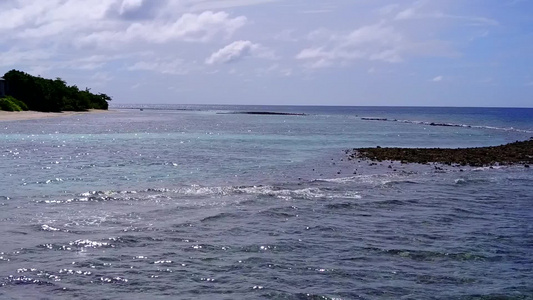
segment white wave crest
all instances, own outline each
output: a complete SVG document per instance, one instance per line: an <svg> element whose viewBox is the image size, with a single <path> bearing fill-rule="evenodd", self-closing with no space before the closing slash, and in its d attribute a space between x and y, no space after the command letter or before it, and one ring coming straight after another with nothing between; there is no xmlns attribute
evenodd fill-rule
<svg viewBox="0 0 533 300"><path fill-rule="evenodd" d="M380 121L397 122L411 124L415 124L431 126L450 127L474 128L477 129L485 129L503 131L508 131L524 133L533 133L533 130L520 129L512 127L501 127L485 125L473 125L457 123L441 122L433 122L413 120L392 119L382 118L366 117L362 117L361 120L374 121Z"/></svg>

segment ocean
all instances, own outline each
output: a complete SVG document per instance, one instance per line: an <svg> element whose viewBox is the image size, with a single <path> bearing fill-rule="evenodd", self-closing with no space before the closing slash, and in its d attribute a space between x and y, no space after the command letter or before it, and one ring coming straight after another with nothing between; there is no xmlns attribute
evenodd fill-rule
<svg viewBox="0 0 533 300"><path fill-rule="evenodd" d="M533 137L533 108L340 107L189 105L114 105L109 112L0 123L0 299L480 299L533 299L533 169L521 166L467 167L424 165L385 161L347 160L346 150L359 147L468 147L498 145ZM241 113L248 112L300 113L305 115L266 115Z"/></svg>

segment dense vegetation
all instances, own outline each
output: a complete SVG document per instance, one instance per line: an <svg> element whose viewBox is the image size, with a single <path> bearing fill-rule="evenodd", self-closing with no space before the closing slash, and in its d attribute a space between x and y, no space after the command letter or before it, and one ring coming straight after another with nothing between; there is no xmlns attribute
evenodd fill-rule
<svg viewBox="0 0 533 300"><path fill-rule="evenodd" d="M25 103L16 99L11 96L5 96L7 97L0 98L0 110L9 111L24 111L28 110L28 108Z"/></svg>
<svg viewBox="0 0 533 300"><path fill-rule="evenodd" d="M90 109L108 109L108 103L111 99L107 94L92 94L89 89L81 90L75 85L69 87L64 80L58 78L54 80L36 77L20 71L15 70L11 70L3 76L7 83L7 97L1 99L0 104L0 110L31 110L47 112L74 111L84 111Z"/></svg>

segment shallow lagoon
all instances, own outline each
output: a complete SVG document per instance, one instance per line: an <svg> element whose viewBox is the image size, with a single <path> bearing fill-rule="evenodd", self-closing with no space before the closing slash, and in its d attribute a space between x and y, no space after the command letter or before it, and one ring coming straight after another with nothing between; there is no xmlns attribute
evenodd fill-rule
<svg viewBox="0 0 533 300"><path fill-rule="evenodd" d="M495 145L529 138L533 133L532 109L384 108L188 106L143 106L143 111L122 106L109 113L0 123L0 166L5 174L0 179L0 230L0 296L4 298L99 299L251 298L284 299L395 299L402 298L471 299L501 296L513 299L532 297L531 246L533 172L522 167L478 168L435 170L432 166L392 163L396 172L388 168L389 163L347 162L344 149L369 146L460 147ZM272 111L306 113L306 116L221 114L236 111ZM441 122L476 126L472 127L429 126L423 122ZM361 119L366 116L413 122L378 122Z"/></svg>

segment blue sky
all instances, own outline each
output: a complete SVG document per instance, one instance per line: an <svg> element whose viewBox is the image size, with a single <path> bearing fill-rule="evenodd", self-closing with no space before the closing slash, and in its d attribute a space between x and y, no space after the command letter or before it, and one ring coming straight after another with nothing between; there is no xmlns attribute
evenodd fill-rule
<svg viewBox="0 0 533 300"><path fill-rule="evenodd" d="M111 95L116 103L250 104L345 105L493 106L533 107L533 0L421 0L417 1L361 0L129 0L1 0L0 5L0 74L15 69L48 78L61 77L69 83Z"/></svg>

